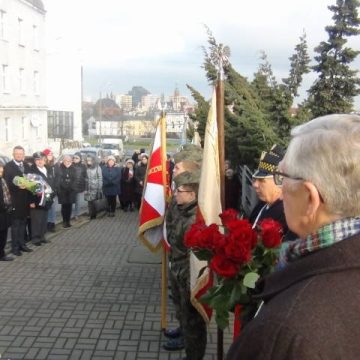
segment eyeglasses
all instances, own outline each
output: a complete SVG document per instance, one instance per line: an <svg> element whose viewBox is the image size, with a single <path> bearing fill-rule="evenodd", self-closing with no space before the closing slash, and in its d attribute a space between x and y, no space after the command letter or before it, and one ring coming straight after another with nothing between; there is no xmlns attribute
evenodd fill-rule
<svg viewBox="0 0 360 360"><path fill-rule="evenodd" d="M175 192L180 193L193 192L192 190L183 190L175 189L174 193Z"/></svg>
<svg viewBox="0 0 360 360"><path fill-rule="evenodd" d="M302 178L298 177L294 177L288 174L282 172L276 171L274 171L273 174L274 183L278 186L280 186L283 184L283 180L285 177L288 178L295 180L305 180Z"/></svg>

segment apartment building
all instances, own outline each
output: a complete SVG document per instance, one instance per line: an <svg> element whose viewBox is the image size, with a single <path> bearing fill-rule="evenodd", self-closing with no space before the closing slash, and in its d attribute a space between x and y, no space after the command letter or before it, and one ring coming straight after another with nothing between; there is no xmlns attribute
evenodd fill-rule
<svg viewBox="0 0 360 360"><path fill-rule="evenodd" d="M0 154L10 155L12 147L21 144L27 153L31 153L45 146L47 141L46 77L46 60L44 30L45 26L45 10L41 0L15 0L9 1L1 0L0 5Z"/></svg>

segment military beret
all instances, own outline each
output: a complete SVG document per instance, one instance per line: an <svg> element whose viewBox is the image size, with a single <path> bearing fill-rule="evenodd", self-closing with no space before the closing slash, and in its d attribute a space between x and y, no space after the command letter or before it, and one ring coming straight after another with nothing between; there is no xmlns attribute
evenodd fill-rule
<svg viewBox="0 0 360 360"><path fill-rule="evenodd" d="M200 181L200 177L201 171L199 170L195 170L190 172L189 171L185 171L176 176L173 180L175 184L175 188L177 188L183 185L192 184L198 184Z"/></svg>
<svg viewBox="0 0 360 360"><path fill-rule="evenodd" d="M273 172L277 169L278 165L283 158L285 153L284 149L278 145L273 145L271 149L267 152L263 152L261 156L258 168L252 176L254 178L263 178L272 176Z"/></svg>
<svg viewBox="0 0 360 360"><path fill-rule="evenodd" d="M184 161L192 161L196 163L201 163L203 151L202 148L196 145L190 144L188 144L183 146L182 150L177 153L174 155L174 159L175 163L178 163Z"/></svg>

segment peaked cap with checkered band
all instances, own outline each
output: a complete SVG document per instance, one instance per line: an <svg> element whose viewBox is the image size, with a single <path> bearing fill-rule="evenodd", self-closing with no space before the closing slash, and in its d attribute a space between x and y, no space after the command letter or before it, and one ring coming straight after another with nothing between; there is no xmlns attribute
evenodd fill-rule
<svg viewBox="0 0 360 360"><path fill-rule="evenodd" d="M284 149L278 145L274 144L272 147L269 152L262 152L258 168L253 175L253 178L260 178L271 177L274 171L276 171L279 163L282 160L285 153Z"/></svg>

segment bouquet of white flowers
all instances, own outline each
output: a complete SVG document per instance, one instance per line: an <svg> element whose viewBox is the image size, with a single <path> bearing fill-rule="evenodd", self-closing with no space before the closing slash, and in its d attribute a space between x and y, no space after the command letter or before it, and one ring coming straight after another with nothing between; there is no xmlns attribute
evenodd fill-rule
<svg viewBox="0 0 360 360"><path fill-rule="evenodd" d="M38 174L29 173L22 176L14 176L13 183L17 186L24 188L32 193L37 195L41 197L39 204L41 206L45 206L46 202L52 202L52 197L53 191L49 184Z"/></svg>

